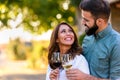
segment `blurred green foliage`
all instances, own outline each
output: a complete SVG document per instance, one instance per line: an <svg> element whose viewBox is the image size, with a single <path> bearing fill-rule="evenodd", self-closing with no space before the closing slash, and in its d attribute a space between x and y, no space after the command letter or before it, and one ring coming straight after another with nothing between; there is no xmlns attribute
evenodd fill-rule
<svg viewBox="0 0 120 80"><path fill-rule="evenodd" d="M83 40L86 34L84 33L78 37L79 44L82 45Z"/></svg>
<svg viewBox="0 0 120 80"><path fill-rule="evenodd" d="M80 4L81 0L71 0L71 4L76 7L79 7L79 2Z"/></svg>
<svg viewBox="0 0 120 80"><path fill-rule="evenodd" d="M24 43L21 42L19 38L18 38L14 40L11 40L9 44L7 46L7 54L10 56L7 56L11 59L16 60L25 60L26 58L25 51L25 47Z"/></svg>
<svg viewBox="0 0 120 80"><path fill-rule="evenodd" d="M32 42L33 44L33 49L31 55L28 55L27 57L28 65L30 68L39 69L43 69L47 67L48 62L47 57L48 53L47 49L48 47L49 41L34 41Z"/></svg>
<svg viewBox="0 0 120 80"><path fill-rule="evenodd" d="M39 41L25 42L20 41L20 39L18 38L15 40L11 40L9 44L8 43L7 48L6 50L9 58L13 60L26 60L28 64L29 69L30 68L37 69L43 69L47 67L47 62L48 64L47 57L48 52L47 50L49 42L50 41Z"/></svg>
<svg viewBox="0 0 120 80"><path fill-rule="evenodd" d="M35 33L41 34L49 29L53 28L60 22L65 21L71 24L72 25L74 25L76 20L75 21L75 16L76 8L75 4L78 5L80 1L81 0L0 0L0 29L5 28L11 28L24 27L24 29L30 32ZM11 25L11 21L13 24L15 25Z"/></svg>

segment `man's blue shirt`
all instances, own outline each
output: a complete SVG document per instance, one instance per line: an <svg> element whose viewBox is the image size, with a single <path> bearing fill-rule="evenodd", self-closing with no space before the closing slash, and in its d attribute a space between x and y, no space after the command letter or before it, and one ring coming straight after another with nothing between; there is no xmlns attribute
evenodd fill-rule
<svg viewBox="0 0 120 80"><path fill-rule="evenodd" d="M97 34L96 35L86 36L85 37L83 41L83 46L82 44L83 49L83 53L87 60L89 65L90 70L90 74L97 77L102 78L109 78L113 80L119 78L120 78L120 34L113 29L112 28L110 24L109 24L106 29L105 29Z"/></svg>

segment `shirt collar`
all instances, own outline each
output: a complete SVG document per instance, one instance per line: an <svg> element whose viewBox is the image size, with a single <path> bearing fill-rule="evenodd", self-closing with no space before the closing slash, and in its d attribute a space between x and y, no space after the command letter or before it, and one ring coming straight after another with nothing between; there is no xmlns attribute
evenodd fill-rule
<svg viewBox="0 0 120 80"><path fill-rule="evenodd" d="M105 37L108 33L109 35L109 33L112 29L112 28L111 24L107 24L109 25L102 31L95 35L95 39L96 37L97 39Z"/></svg>

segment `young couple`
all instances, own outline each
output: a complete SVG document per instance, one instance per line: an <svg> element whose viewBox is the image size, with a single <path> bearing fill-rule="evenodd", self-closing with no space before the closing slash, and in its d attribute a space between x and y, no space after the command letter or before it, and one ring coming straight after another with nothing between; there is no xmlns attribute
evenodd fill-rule
<svg viewBox="0 0 120 80"><path fill-rule="evenodd" d="M109 22L110 10L110 6L108 2L104 0L82 0L79 7L80 7L82 16L82 23L86 28L85 33L86 31L86 35L83 41L82 48L79 46L78 42L77 37L74 31L70 25L64 22L59 24L53 31L50 42L48 56L48 63L49 61L48 71L46 75L46 80L57 80L58 75L59 76L59 80L120 80L120 34L113 29L111 24ZM65 71L65 70L56 69L52 69L50 62L51 57L54 51L60 52L60 54L67 54L68 52L72 54L74 58L73 61L75 62L71 65L73 65L71 69Z"/></svg>

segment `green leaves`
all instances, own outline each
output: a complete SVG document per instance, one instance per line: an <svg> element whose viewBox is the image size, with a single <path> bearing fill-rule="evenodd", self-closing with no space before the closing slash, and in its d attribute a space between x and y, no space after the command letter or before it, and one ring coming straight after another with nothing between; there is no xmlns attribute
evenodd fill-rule
<svg viewBox="0 0 120 80"><path fill-rule="evenodd" d="M40 34L41 33L48 30L49 29L53 28L59 23L63 21L65 21L69 23L70 24L74 24L75 14L75 7L72 5L70 4L71 2L72 1L72 4L74 3L74 0L5 0L0 0L0 4L3 4L1 5L0 6L0 14L4 16L5 16L3 20L1 15L0 17L0 21L3 25L2 24L1 28L6 27L13 28L10 24L11 24L10 21L12 21L16 24L18 24L20 25L16 25L14 28L20 27L21 27L22 24L22 26L22 28L23 26L25 30L31 31L31 32ZM5 13L2 13L2 9L6 11ZM21 20L17 22L19 22L20 23L15 23L18 21L16 20ZM22 14L21 15L21 16L18 15ZM78 0L75 0L76 1ZM3 6L5 7L2 7Z"/></svg>

